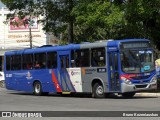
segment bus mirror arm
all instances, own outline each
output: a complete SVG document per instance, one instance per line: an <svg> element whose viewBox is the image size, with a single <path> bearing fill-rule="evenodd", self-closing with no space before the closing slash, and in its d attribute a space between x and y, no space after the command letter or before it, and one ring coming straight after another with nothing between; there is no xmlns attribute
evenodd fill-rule
<svg viewBox="0 0 160 120"><path fill-rule="evenodd" d="M121 61L124 61L124 58L123 60L124 56L122 53L120 55Z"/></svg>
<svg viewBox="0 0 160 120"><path fill-rule="evenodd" d="M119 73L117 72L115 72L115 78L118 79L119 79Z"/></svg>

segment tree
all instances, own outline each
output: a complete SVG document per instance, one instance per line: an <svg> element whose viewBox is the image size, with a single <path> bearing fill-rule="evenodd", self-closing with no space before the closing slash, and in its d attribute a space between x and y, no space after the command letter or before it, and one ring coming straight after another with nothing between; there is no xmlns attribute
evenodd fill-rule
<svg viewBox="0 0 160 120"><path fill-rule="evenodd" d="M86 0L82 0L80 1L79 1L78 5L74 7L73 12L73 13L76 17L75 28L75 32L76 40L85 40L90 41L106 39L119 39L123 38L124 34L123 33L123 29L125 25L124 13L121 9L123 8L117 6L108 0L90 0L84 1Z"/></svg>
<svg viewBox="0 0 160 120"><path fill-rule="evenodd" d="M62 38L67 40L71 43L73 42L78 43L82 41L92 41L104 39L114 39L137 38L147 38L153 41L152 43L156 44L158 49L160 49L159 42L160 36L160 13L159 9L160 5L160 0L32 0L23 0L25 1L17 0L2 0L10 10L15 11L15 13L21 16L28 15L26 14L31 13L37 16L42 15L43 19L39 21L42 22L44 26L44 30L47 32L52 32L57 36L61 34L64 37Z"/></svg>
<svg viewBox="0 0 160 120"><path fill-rule="evenodd" d="M64 36L64 38L67 38L69 43L73 43L73 32L74 16L71 14L72 10L76 3L76 0L45 0L47 1L41 0L42 8L44 10L42 14L44 15L43 20L41 20L44 26L44 30L48 32L52 32L57 36L61 34L61 32Z"/></svg>
<svg viewBox="0 0 160 120"><path fill-rule="evenodd" d="M108 39L113 38L113 39L134 38L147 38L151 40L151 42L155 44L158 49L160 49L160 45L159 47L160 41L159 42L160 36L159 37L160 32L160 14L159 9L160 5L160 1L158 0L150 1L152 0L86 0L82 0L80 1L79 1L78 5L74 7L74 9L73 13L75 14L76 18L75 29L77 30L75 31L76 41L81 40L86 38L90 41L101 39Z"/></svg>
<svg viewBox="0 0 160 120"><path fill-rule="evenodd" d="M160 27L159 29L160 23L160 13L159 9L160 5L160 1L158 0L150 1L152 0L128 0L125 4L125 10L124 8L125 14L125 20L127 21L126 28L126 37L127 35L133 38L147 38L151 40L156 46L159 50L160 49L160 45L159 47L160 41L159 42L160 36L159 37L160 32Z"/></svg>

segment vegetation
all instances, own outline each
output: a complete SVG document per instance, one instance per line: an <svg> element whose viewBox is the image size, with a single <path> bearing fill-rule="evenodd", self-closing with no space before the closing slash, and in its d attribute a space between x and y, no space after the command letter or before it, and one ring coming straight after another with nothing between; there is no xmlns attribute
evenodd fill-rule
<svg viewBox="0 0 160 120"><path fill-rule="evenodd" d="M160 36L160 1L158 0L22 0L1 0L11 11L15 11L13 15L8 15L8 20L12 16L18 15L19 17L23 17L27 15L43 16L43 18L39 21L44 25L43 29L47 32L52 32L57 36L61 35L63 40L72 43L72 42L77 43L83 41L93 41L103 39L114 39L137 38L147 38L151 40L155 44L158 49L160 49L159 42Z"/></svg>

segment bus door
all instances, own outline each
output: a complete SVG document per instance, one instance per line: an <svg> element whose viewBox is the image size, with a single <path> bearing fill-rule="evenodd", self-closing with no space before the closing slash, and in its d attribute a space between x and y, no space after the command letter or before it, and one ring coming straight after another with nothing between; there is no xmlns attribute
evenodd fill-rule
<svg viewBox="0 0 160 120"><path fill-rule="evenodd" d="M68 85L69 77L67 70L68 67L69 69L69 54L61 53L59 53L59 57L58 62L59 60L58 64L59 63L58 67L59 69L59 74L58 78L61 86L62 86L62 91L69 91Z"/></svg>
<svg viewBox="0 0 160 120"><path fill-rule="evenodd" d="M118 59L118 53L116 49L115 52L112 48L112 51L108 51L108 72L109 72L108 76L109 90L110 92L119 91L120 91L120 82L118 68L118 61L119 57Z"/></svg>

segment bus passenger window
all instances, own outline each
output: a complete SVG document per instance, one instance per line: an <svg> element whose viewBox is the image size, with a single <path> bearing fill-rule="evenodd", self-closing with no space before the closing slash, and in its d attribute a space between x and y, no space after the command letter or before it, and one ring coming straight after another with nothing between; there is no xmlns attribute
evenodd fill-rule
<svg viewBox="0 0 160 120"><path fill-rule="evenodd" d="M11 69L10 62L10 56L6 56L6 69L7 71Z"/></svg>
<svg viewBox="0 0 160 120"><path fill-rule="evenodd" d="M114 57L115 61L115 70L118 70L118 57L117 53L115 54L114 55L115 59Z"/></svg>
<svg viewBox="0 0 160 120"><path fill-rule="evenodd" d="M32 69L31 65L28 63L26 67L28 69Z"/></svg>
<svg viewBox="0 0 160 120"><path fill-rule="evenodd" d="M71 53L71 67L75 67L75 63L74 56L74 50L72 50Z"/></svg>
<svg viewBox="0 0 160 120"><path fill-rule="evenodd" d="M69 68L69 57L67 55L66 60L66 68Z"/></svg>
<svg viewBox="0 0 160 120"><path fill-rule="evenodd" d="M49 69L53 68L57 68L57 53L55 52L48 52L47 55L47 66Z"/></svg>
<svg viewBox="0 0 160 120"><path fill-rule="evenodd" d="M43 61L41 67L42 68L46 68L47 64L46 66L46 62Z"/></svg>
<svg viewBox="0 0 160 120"><path fill-rule="evenodd" d="M14 55L12 56L11 57L11 70L20 70L21 68L21 56L19 55Z"/></svg>
<svg viewBox="0 0 160 120"><path fill-rule="evenodd" d="M60 58L61 62L61 68L64 68L64 62L65 64L64 60L65 61L63 57Z"/></svg>
<svg viewBox="0 0 160 120"><path fill-rule="evenodd" d="M89 67L90 65L90 58L89 49L82 49L80 50L76 50L75 55L75 61L76 67Z"/></svg>
<svg viewBox="0 0 160 120"><path fill-rule="evenodd" d="M33 67L33 54L25 54L22 56L23 62L22 63L24 71L25 70L32 69Z"/></svg>
<svg viewBox="0 0 160 120"><path fill-rule="evenodd" d="M15 61L13 56L11 56L11 70L12 70L16 69L14 67L14 61Z"/></svg>
<svg viewBox="0 0 160 120"><path fill-rule="evenodd" d="M37 69L39 69L41 67L39 63L38 62L37 60L35 63L35 66L33 66Z"/></svg>
<svg viewBox="0 0 160 120"><path fill-rule="evenodd" d="M38 53L34 54L34 68L37 69L42 69L46 68L46 63L45 65L46 61L46 53Z"/></svg>
<svg viewBox="0 0 160 120"><path fill-rule="evenodd" d="M105 58L105 48L93 48L95 49L91 49L91 63L92 67L105 66L106 61Z"/></svg>

